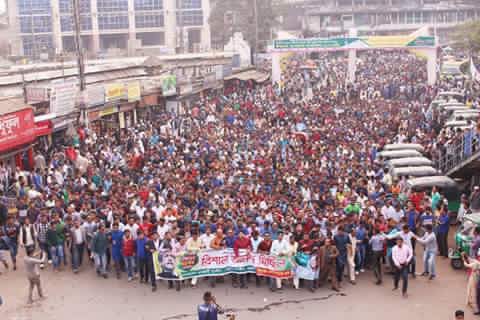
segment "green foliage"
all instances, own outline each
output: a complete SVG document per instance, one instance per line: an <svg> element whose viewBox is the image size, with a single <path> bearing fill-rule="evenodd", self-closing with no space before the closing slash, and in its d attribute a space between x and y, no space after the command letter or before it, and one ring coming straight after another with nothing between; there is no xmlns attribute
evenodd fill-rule
<svg viewBox="0 0 480 320"><path fill-rule="evenodd" d="M480 50L480 21L471 21L460 25L457 27L453 35L454 45L456 48L468 51L472 53L478 53Z"/></svg>
<svg viewBox="0 0 480 320"><path fill-rule="evenodd" d="M214 0L212 3L212 10L209 18L212 40L215 45L222 46L227 43L234 32L242 32L244 37L253 49L255 41L255 31L254 0ZM257 4L258 28L258 47L261 48L265 47L267 41L271 39L271 31L275 24L276 14L271 0L256 0Z"/></svg>

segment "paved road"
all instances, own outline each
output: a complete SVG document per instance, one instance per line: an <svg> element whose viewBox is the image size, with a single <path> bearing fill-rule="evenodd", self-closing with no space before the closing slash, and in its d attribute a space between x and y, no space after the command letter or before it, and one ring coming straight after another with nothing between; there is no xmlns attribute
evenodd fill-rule
<svg viewBox="0 0 480 320"><path fill-rule="evenodd" d="M353 319L357 320L384 319L392 320L439 319L452 319L452 313L459 308L465 308L465 294L466 276L465 272L452 270L447 259L439 258L437 261L439 277L433 282L421 277L410 281L409 299L402 298L400 292L392 292L392 281L388 275L383 286L374 285L371 272L367 271L359 277L357 285L344 284L342 294L335 294L326 288L319 289L313 294L304 289L296 290L288 287L280 293L271 293L266 286L257 289L252 283L249 289L242 290L231 288L230 283L218 285L213 291L221 305L234 310L238 320L274 319L281 320L322 318L327 319ZM26 306L27 283L22 266L16 272L10 271L0 276L0 293L4 299L4 304L0 309L0 320L113 319L117 320L148 319L186 320L195 319L196 304L200 302L202 293L209 288L207 281L199 281L199 289L186 288L179 293L173 290L168 290L166 284L162 283L156 293L151 292L150 287L136 282L128 283L125 278L120 280L97 278L92 269L86 267L77 275L72 274L70 270L55 274L50 270L43 271L42 278L48 298L43 301L36 300L32 306ZM470 311L466 319L474 319Z"/></svg>

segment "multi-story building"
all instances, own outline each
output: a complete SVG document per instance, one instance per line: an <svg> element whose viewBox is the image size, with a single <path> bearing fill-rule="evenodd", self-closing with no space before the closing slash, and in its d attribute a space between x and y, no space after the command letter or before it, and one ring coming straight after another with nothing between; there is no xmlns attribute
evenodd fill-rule
<svg viewBox="0 0 480 320"><path fill-rule="evenodd" d="M79 0L79 5L82 45L91 54L96 55L109 49L116 48L135 53L137 49L165 50L169 52L194 52L207 51L210 47L210 31L208 21L210 10L210 0ZM8 10L10 29L15 36L10 42L13 55L38 56L42 53L55 54L65 53L74 50L74 28L72 0L8 0Z"/></svg>
<svg viewBox="0 0 480 320"><path fill-rule="evenodd" d="M450 29L459 23L480 18L480 1L454 0L307 0L303 1L294 0L297 5L301 4L304 9L303 29L309 33L324 37L347 34L350 27L358 30L359 35L378 35L407 34L427 25L439 36L441 40L445 40Z"/></svg>

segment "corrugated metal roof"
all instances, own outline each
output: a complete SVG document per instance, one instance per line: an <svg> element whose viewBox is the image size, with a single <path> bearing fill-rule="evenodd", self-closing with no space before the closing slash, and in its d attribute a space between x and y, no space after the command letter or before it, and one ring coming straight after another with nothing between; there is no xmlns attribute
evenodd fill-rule
<svg viewBox="0 0 480 320"><path fill-rule="evenodd" d="M23 98L19 98L15 97L13 98L9 98L1 99L0 102L0 115L2 115L18 111L23 109L30 108L31 108L31 106L25 103Z"/></svg>
<svg viewBox="0 0 480 320"><path fill-rule="evenodd" d="M227 80L238 79L243 81L252 80L253 80L257 82L263 82L269 79L269 75L255 70L248 70L246 71L240 72L227 77L224 79Z"/></svg>

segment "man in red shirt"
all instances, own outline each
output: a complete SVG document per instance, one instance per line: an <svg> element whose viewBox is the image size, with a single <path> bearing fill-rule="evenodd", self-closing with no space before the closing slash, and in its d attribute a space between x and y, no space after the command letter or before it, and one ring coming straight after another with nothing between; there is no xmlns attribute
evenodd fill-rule
<svg viewBox="0 0 480 320"><path fill-rule="evenodd" d="M147 202L149 198L149 194L150 192L146 183L144 183L144 184L138 192L138 195L143 202Z"/></svg>
<svg viewBox="0 0 480 320"><path fill-rule="evenodd" d="M150 218L147 216L145 216L143 220L143 223L139 226L141 230L142 230L146 237L150 237L152 230L154 226L150 221Z"/></svg>
<svg viewBox="0 0 480 320"><path fill-rule="evenodd" d="M240 256L239 255L239 250L242 249L247 250L248 252L252 250L252 247L250 239L242 232L240 232L237 239L235 240L234 245L234 252L236 257ZM246 284L246 276L245 274L241 274L239 275L240 281L240 288L249 288ZM235 276L234 278L234 282L233 286L235 287Z"/></svg>
<svg viewBox="0 0 480 320"><path fill-rule="evenodd" d="M129 229L126 229L124 233L123 241L122 246L122 252L124 259L125 265L128 275L128 281L132 281L134 273L135 257L135 241L133 238Z"/></svg>

